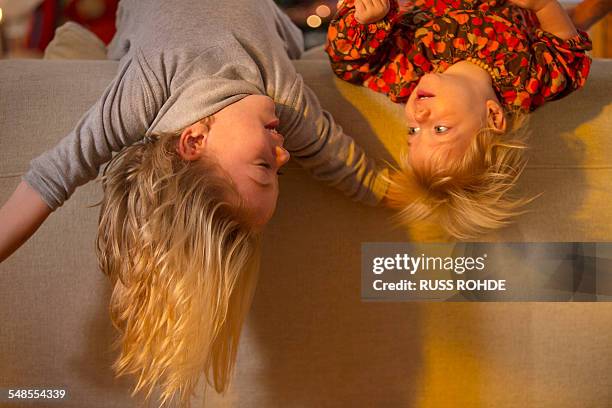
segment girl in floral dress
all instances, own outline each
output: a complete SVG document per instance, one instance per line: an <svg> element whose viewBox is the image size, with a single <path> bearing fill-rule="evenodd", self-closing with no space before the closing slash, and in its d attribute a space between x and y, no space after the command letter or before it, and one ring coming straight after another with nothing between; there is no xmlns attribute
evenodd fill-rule
<svg viewBox="0 0 612 408"><path fill-rule="evenodd" d="M411 222L433 216L451 236L465 238L505 225L529 199L512 197L510 193L524 167L524 116L547 101L560 98L583 86L589 73L591 61L585 52L591 49L591 42L586 32L576 29L567 14L556 0L418 0L400 3L396 0L345 0L339 4L337 15L329 27L326 49L334 72L343 80L360 84L387 95L394 102L405 103L409 150L400 161L400 169L392 175L387 198L391 206L398 208L403 221Z"/></svg>

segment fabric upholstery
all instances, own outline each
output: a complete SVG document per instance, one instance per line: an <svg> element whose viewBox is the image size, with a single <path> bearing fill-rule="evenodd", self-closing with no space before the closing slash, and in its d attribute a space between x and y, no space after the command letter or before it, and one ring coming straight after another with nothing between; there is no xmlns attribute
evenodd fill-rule
<svg viewBox="0 0 612 408"><path fill-rule="evenodd" d="M90 31L76 22L67 22L57 29L53 39L45 49L44 59L74 59L93 60L106 58L106 47L103 41Z"/></svg>
<svg viewBox="0 0 612 408"><path fill-rule="evenodd" d="M360 243L374 241L440 240L435 224L407 229L393 227L388 210L354 204L332 188L316 182L291 162L281 179L281 192L277 212L266 232L261 278L242 339L233 383L225 398L209 390L207 401L213 407L405 406L410 407L470 406L514 407L519 406L558 407L604 406L612 401L612 346L612 304L526 303L369 303L360 301ZM131 379L114 380L110 366L116 354L110 347L115 335L108 318L109 283L97 268L93 244L97 225L97 208L90 207L102 198L98 183L93 182L78 189L75 195L45 222L41 229L13 256L0 265L0 362L0 388L54 387L66 389L70 396L62 407L137 407L136 400L129 397ZM545 106L532 117L531 161L519 188L529 194L544 193L513 226L482 238L486 240L521 241L607 241L612 239L612 75L612 60L596 60L587 87L565 99ZM113 76L118 64L108 61L14 61L0 61L0 202L7 200L34 156L55 144L93 103ZM314 59L294 62L323 105L373 157L394 162L403 144L403 108L368 90L342 82L333 76L326 61Z"/></svg>

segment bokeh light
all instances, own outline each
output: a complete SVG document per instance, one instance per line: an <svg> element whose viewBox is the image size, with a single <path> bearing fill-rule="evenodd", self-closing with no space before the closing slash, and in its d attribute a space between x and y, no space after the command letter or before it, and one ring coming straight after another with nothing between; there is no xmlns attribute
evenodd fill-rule
<svg viewBox="0 0 612 408"><path fill-rule="evenodd" d="M322 18L325 18L330 16L331 12L330 8L328 6L324 5L321 5L316 8L316 14Z"/></svg>
<svg viewBox="0 0 612 408"><path fill-rule="evenodd" d="M307 18L306 22L309 27L313 28L317 28L321 26L322 22L321 18L319 16L315 15L311 15Z"/></svg>

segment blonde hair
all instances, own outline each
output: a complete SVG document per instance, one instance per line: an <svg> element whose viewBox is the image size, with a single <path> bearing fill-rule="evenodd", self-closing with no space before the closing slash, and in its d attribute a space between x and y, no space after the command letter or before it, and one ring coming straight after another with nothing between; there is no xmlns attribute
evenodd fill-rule
<svg viewBox="0 0 612 408"><path fill-rule="evenodd" d="M178 397L182 406L189 406L201 373L205 373L207 382L221 393L227 389L235 361L241 329L249 308L256 284L259 267L260 239L244 220L242 207L232 203L238 194L229 181L224 178L214 160L206 159L191 162L182 159L176 150L179 135L164 135L146 143L131 145L117 154L106 168L102 179L104 195L100 212L96 249L100 268L109 278L113 287L110 303L110 317L119 334L114 346L121 351L113 366L117 377L134 374L139 378L131 396L143 390L148 401L156 385L161 387L160 407Z"/></svg>
<svg viewBox="0 0 612 408"><path fill-rule="evenodd" d="M451 160L448 155L433 155L425 166L413 166L408 159L408 152L403 152L400 161L400 168L392 171L389 180L390 184L387 197L390 206L399 210L397 217L399 222L408 224L425 219L435 219L446 233L457 239L469 239L490 230L496 229L509 224L511 218L524 212L520 208L534 199L514 197L510 194L525 167L527 161L525 156L527 132L527 115L517 111L506 113L508 125L506 133L499 133L490 128L484 128L476 134L464 155L455 160Z"/></svg>

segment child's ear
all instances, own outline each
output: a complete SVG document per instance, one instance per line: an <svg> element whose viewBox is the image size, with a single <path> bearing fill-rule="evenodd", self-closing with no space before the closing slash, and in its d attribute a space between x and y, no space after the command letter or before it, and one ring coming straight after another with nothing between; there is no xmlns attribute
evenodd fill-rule
<svg viewBox="0 0 612 408"><path fill-rule="evenodd" d="M505 133L507 124L506 120L506 116L503 108L499 103L493 100L489 99L486 103L487 113L487 125L495 131L493 132L501 133Z"/></svg>
<svg viewBox="0 0 612 408"><path fill-rule="evenodd" d="M198 160L204 152L207 137L209 129L203 122L198 122L185 128L181 134L178 142L177 151L182 158L189 161Z"/></svg>

